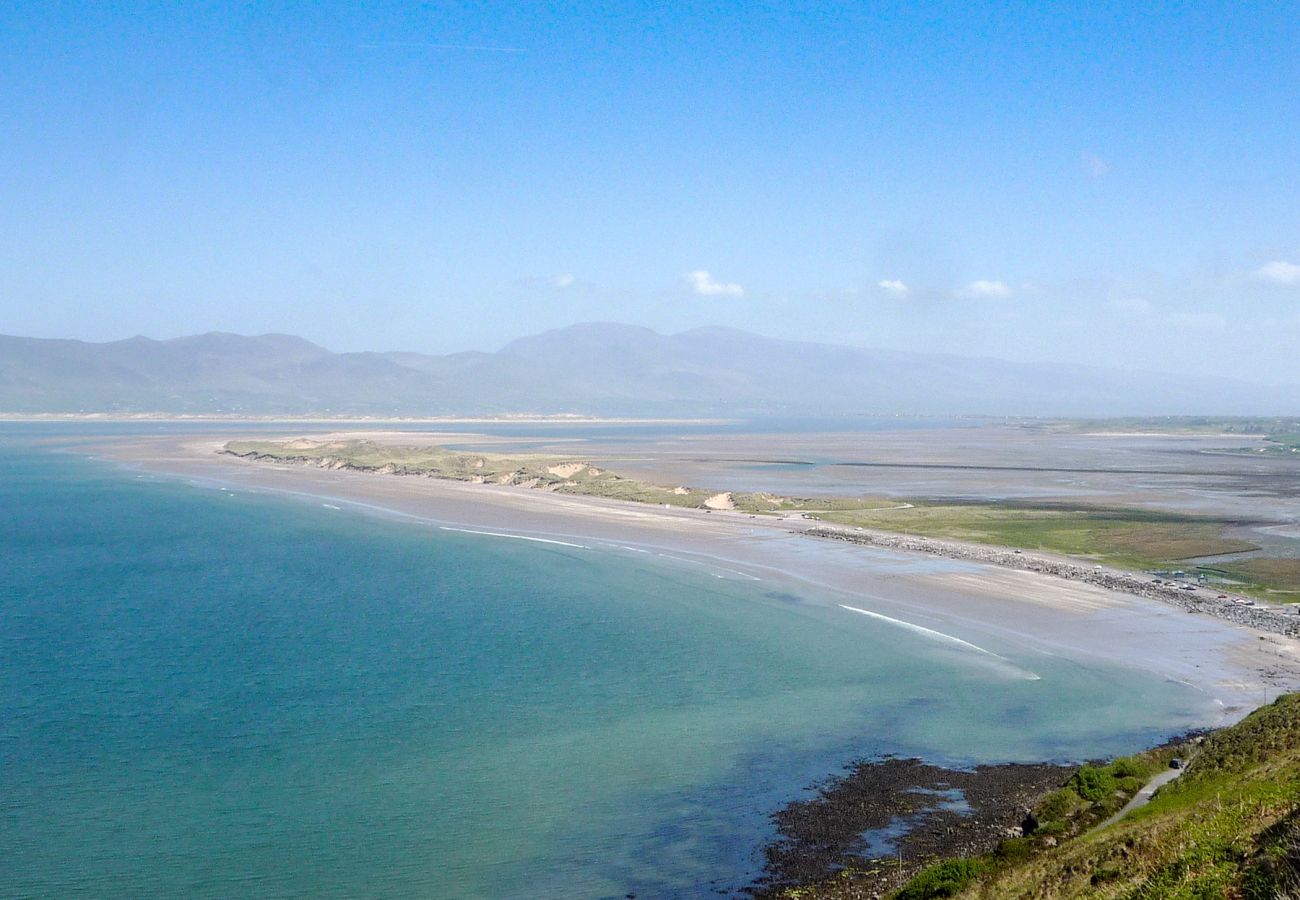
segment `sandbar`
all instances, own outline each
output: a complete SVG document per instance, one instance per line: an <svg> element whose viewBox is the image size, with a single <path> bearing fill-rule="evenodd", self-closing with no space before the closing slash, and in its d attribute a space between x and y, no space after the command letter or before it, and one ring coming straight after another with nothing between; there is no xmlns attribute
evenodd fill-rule
<svg viewBox="0 0 1300 900"><path fill-rule="evenodd" d="M768 583L773 590L815 588L816 595L982 646L1020 653L1021 658L1045 654L1117 664L1194 687L1206 697L1206 726L1228 724L1280 693L1300 686L1300 640L1177 609L1159 601L1038 573L812 537L802 533L810 524L793 515L755 517L739 511L672 508L502 486L245 461L219 452L229 436L169 435L94 439L93 455L147 472L186 479L199 485L290 494L320 507L351 508L412 519L440 527L557 542L582 549L656 554L725 578Z"/></svg>

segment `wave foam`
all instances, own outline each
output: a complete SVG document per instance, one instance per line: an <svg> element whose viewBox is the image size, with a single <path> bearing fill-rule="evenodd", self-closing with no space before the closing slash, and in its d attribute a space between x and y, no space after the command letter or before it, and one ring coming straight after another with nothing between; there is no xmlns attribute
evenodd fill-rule
<svg viewBox="0 0 1300 900"><path fill-rule="evenodd" d="M439 530L486 536L491 536L574 548L587 550L591 548L584 545L558 540L508 533L443 526L439 526Z"/></svg>
<svg viewBox="0 0 1300 900"><path fill-rule="evenodd" d="M1032 680L1038 680L1040 676L1018 666L1006 657L954 636L932 629L902 620L897 619L875 612L839 603L840 608L861 614L914 632L931 639L951 644L998 660L1010 666L1023 676Z"/></svg>

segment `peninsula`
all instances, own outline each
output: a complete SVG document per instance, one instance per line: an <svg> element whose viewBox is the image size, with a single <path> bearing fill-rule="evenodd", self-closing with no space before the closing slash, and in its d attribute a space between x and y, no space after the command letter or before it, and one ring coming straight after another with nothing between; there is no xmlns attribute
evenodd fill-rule
<svg viewBox="0 0 1300 900"><path fill-rule="evenodd" d="M250 461L392 476L435 478L686 509L733 512L797 523L807 535L1031 570L1171 603L1188 610L1215 616L1281 634L1300 634L1300 620L1275 605L1260 607L1257 600L1276 601L1300 594L1300 559L1256 557L1240 562L1191 565L1186 561L1254 550L1254 544L1223 534L1243 523L1211 517L1137 509L1051 503L940 503L873 497L798 497L769 493L653 484L613 472L583 460L542 455L504 455L347 437L341 438L227 442L220 452Z"/></svg>

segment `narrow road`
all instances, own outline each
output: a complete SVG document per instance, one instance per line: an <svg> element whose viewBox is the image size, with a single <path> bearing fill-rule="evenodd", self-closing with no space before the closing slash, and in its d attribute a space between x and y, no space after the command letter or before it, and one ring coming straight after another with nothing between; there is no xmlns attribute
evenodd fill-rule
<svg viewBox="0 0 1300 900"><path fill-rule="evenodd" d="M1131 798L1120 810L1094 828L1094 832L1105 828L1122 819L1133 810L1145 805L1150 801L1158 789L1182 775L1186 769L1184 764L1183 768L1171 768L1163 771L1156 775Z"/></svg>

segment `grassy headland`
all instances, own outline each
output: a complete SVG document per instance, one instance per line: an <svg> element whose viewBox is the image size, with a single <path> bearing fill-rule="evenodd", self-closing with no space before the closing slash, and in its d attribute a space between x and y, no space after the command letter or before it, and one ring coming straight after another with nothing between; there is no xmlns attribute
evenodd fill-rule
<svg viewBox="0 0 1300 900"><path fill-rule="evenodd" d="M1186 758L1197 749L1199 739L1183 738L1154 749L1106 763L1089 763L1049 783L1040 782L1034 795L1026 798L1021 792L1015 801L1030 806L1008 806L1016 792L1010 791L995 802L1003 807L1003 823L1009 818L1019 826L1004 827L966 841L986 849L978 856L948 856L944 849L926 853L926 843L911 834L900 841L896 858L847 859L843 870L833 876L774 894L778 898L824 898L828 900L884 894L914 900L951 896L960 889L971 887L1091 832L1114 815L1155 776L1169 770L1174 757ZM949 782L960 785L965 775L948 775ZM938 822L921 824L934 834ZM969 829L971 813L958 820ZM974 801L989 802L977 793ZM950 824L943 830L958 831ZM968 804L972 798L964 786Z"/></svg>
<svg viewBox="0 0 1300 900"><path fill-rule="evenodd" d="M657 485L619 475L581 460L534 455L508 455L454 451L434 446L404 446L363 440L297 441L234 441L225 445L225 452L257 460L530 488L554 492L692 509L731 509L755 515L789 513L837 525L1058 553L1126 569L1153 571L1188 568L1187 560L1256 549L1254 544L1224 535L1225 530L1242 522L1144 509L1025 502L911 503L880 497L804 498L763 493ZM1283 603L1300 597L1300 560L1253 558L1205 570L1211 580L1240 593Z"/></svg>
<svg viewBox="0 0 1300 900"><path fill-rule="evenodd" d="M985 898L1243 898L1251 900L1300 896L1300 695L1289 693L1238 723L1209 735L1193 753L1185 775L1161 788L1152 801L1114 824L1094 830L1131 789L1168 761L1172 748L1117 761L1104 768L1085 766L1061 789L1043 798L1034 811L1039 826L1026 836L1005 840L992 852L979 857L939 862L923 870L893 896L899 900L926 900L940 897ZM787 894L791 897L834 898L853 896L851 874Z"/></svg>

